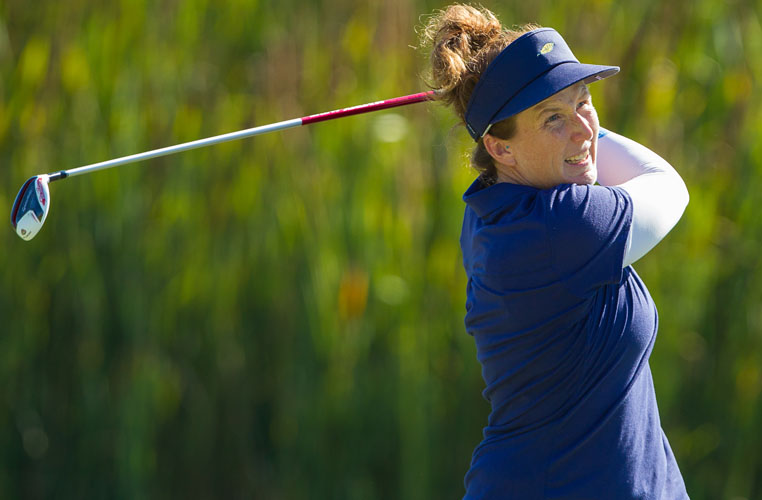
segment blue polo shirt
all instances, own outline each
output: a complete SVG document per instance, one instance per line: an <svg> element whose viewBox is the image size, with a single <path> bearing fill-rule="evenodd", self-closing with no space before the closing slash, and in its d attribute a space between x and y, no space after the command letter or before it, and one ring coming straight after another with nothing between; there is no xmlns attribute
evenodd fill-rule
<svg viewBox="0 0 762 500"><path fill-rule="evenodd" d="M492 407L483 440L475 450L465 479L466 499L653 499L674 500L688 498L681 475L660 423L648 359L657 333L657 311L648 291L632 267L622 267L632 216L632 201L622 188L587 185L562 185L546 190L506 183L484 186L478 178L464 194L466 207L460 245L468 278L465 329L474 337L486 387L483 394Z"/></svg>

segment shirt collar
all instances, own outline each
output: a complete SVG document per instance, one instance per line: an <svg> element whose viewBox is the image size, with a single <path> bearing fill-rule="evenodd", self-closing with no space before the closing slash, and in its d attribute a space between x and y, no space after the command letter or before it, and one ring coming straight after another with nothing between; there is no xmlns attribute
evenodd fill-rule
<svg viewBox="0 0 762 500"><path fill-rule="evenodd" d="M538 191L534 187L501 182L489 186L485 185L479 176L466 191L463 196L463 201L474 210L477 215L482 218L490 215L500 209L504 209L511 205L513 201L525 194Z"/></svg>

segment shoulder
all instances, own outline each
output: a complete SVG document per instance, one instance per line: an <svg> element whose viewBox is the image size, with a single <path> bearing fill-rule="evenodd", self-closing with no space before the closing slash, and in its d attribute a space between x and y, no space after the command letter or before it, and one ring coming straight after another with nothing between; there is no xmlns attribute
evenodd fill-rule
<svg viewBox="0 0 762 500"><path fill-rule="evenodd" d="M610 231L613 227L621 224L630 225L632 215L632 202L626 191L620 188L591 185L582 185L566 184L542 191L539 196L543 200L540 204L544 209L547 228L552 234L567 233L577 239L589 233L597 234Z"/></svg>
<svg viewBox="0 0 762 500"><path fill-rule="evenodd" d="M540 197L544 199L544 204L550 212L562 217L566 215L573 216L593 216L603 211L624 211L630 203L630 197L624 189L618 187L590 185L564 184L540 192Z"/></svg>
<svg viewBox="0 0 762 500"><path fill-rule="evenodd" d="M585 293L602 284L615 282L621 279L624 255L632 222L632 202L626 191L620 188L591 185L563 185L543 192L546 202L546 224L554 268L575 292Z"/></svg>
<svg viewBox="0 0 762 500"><path fill-rule="evenodd" d="M487 211L483 206L468 203L460 239L467 271L502 274L531 269L553 268L565 275L572 268L582 266L605 248L625 245L631 222L631 201L623 189L591 185L567 184L544 190L529 188L518 190L514 187L493 186L492 201Z"/></svg>

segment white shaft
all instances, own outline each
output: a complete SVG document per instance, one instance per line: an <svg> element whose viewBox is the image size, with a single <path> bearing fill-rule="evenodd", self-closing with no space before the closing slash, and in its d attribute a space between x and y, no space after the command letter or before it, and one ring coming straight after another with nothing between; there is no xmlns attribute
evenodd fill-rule
<svg viewBox="0 0 762 500"><path fill-rule="evenodd" d="M211 145L285 129L302 126L302 117L271 124L202 139L123 157L76 168L64 171L65 177L75 176L113 167L171 154Z"/></svg>

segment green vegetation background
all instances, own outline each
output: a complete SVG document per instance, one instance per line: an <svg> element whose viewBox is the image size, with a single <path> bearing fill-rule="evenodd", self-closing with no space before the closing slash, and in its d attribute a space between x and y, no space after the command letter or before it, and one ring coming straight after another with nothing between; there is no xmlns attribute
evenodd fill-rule
<svg viewBox="0 0 762 500"><path fill-rule="evenodd" d="M445 109L427 103L181 154L53 184L52 211L40 235L25 243L7 226L0 234L0 498L107 498L420 499L461 498L463 476L488 414L473 343L463 329L465 283L458 242L463 205L460 196L474 176L467 167L468 136ZM636 266L653 294L661 314L660 333L651 362L664 425L693 499L762 499L762 276L759 253L762 230L762 111L758 86L762 78L762 26L759 3L717 0L532 2L486 2L507 25L532 21L561 30L581 60L622 65L619 77L591 86L603 125L646 144L671 161L684 174L692 196L686 215L670 236ZM8 209L25 178L206 136L422 90L426 55L413 49L420 16L445 5L428 0L330 1L185 0L55 1L0 0L0 206Z"/></svg>

